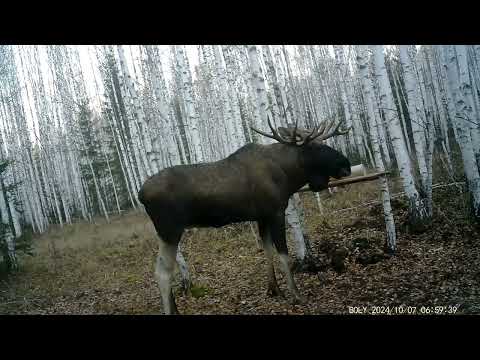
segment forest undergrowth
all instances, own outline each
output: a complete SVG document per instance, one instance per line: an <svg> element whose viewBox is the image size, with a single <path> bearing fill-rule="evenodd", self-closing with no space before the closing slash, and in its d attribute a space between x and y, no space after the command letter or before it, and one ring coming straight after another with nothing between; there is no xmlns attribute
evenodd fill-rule
<svg viewBox="0 0 480 360"><path fill-rule="evenodd" d="M408 308L411 313L421 314L422 306L455 307L457 314L480 314L480 264L479 229L467 220L468 205L464 195L455 185L433 189L434 217L429 229L419 234L412 233L406 224L407 204L401 196L392 200L396 225L398 251L393 257L383 252L385 229L381 204L360 205L380 198L374 182L353 185L333 195L322 194L323 215L311 193L300 194L305 206L306 230L318 270L311 272L296 272L295 277L300 291L307 300L304 305L291 305L283 274L276 263L277 279L287 299L267 296L266 260L256 241L256 226L246 223L227 226L219 229L191 229L185 233L181 246L189 267L194 285L191 294L185 294L176 286L177 307L182 314L348 314L353 307L364 307L370 312L383 306ZM80 222L70 226L54 227L34 240L34 256L20 255L20 272L0 280L0 314L162 314L160 293L153 276L157 240L153 226L144 213L132 212L111 219L110 224L101 219L94 224ZM290 254L294 253L289 234Z"/></svg>

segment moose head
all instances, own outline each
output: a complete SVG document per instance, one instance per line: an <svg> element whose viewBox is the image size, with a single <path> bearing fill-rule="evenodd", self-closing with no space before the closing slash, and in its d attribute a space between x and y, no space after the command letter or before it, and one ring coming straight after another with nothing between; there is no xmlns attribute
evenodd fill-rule
<svg viewBox="0 0 480 360"><path fill-rule="evenodd" d="M337 179L351 175L351 166L349 160L339 152L324 143L327 139L335 136L347 134L351 128L343 129L339 129L343 122L340 122L334 127L334 121L327 122L323 122L309 131L298 128L298 120L293 126L285 127L279 127L276 132L269 119L267 117L268 124L273 134L268 134L252 127L252 130L262 135L276 140L282 144L299 148L301 153L300 159L302 160L309 186L312 191L317 192L328 188L329 177Z"/></svg>

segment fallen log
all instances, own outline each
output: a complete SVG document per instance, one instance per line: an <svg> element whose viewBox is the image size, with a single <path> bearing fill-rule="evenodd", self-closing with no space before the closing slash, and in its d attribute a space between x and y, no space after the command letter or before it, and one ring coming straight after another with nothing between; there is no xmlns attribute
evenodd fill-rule
<svg viewBox="0 0 480 360"><path fill-rule="evenodd" d="M367 202L354 207L346 208L333 211L333 213L335 213L352 210L362 207L381 204L383 202L376 200L372 200L374 201ZM451 186L456 186L463 185L466 183L464 182L456 182L447 184L441 183L439 183L432 185L432 190L435 189ZM398 193L392 194L390 198L393 199L405 196L407 194L404 192L400 192Z"/></svg>

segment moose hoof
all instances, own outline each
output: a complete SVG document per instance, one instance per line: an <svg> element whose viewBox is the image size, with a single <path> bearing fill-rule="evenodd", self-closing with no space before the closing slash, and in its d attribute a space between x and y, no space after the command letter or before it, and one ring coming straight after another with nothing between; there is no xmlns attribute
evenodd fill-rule
<svg viewBox="0 0 480 360"><path fill-rule="evenodd" d="M181 290L182 290L184 296L190 296L191 294L191 292L192 284L190 283L186 284L182 284Z"/></svg>
<svg viewBox="0 0 480 360"><path fill-rule="evenodd" d="M165 315L178 315L180 314L176 306L176 304L175 304L171 307L170 311L167 309L166 308Z"/></svg>
<svg viewBox="0 0 480 360"><path fill-rule="evenodd" d="M296 295L289 301L291 305L302 305L306 304L307 300L303 296L299 295Z"/></svg>
<svg viewBox="0 0 480 360"><path fill-rule="evenodd" d="M180 315L180 313L179 313L177 308L173 308L175 309L171 309L170 311L166 310L162 313L167 316L170 315Z"/></svg>
<svg viewBox="0 0 480 360"><path fill-rule="evenodd" d="M267 291L267 295L270 297L279 297L283 298L284 296L280 289L278 288L269 288Z"/></svg>
<svg viewBox="0 0 480 360"><path fill-rule="evenodd" d="M188 296L192 294L191 290L193 286L192 282L191 281L182 279L180 282L180 287L179 285L180 290L184 296Z"/></svg>

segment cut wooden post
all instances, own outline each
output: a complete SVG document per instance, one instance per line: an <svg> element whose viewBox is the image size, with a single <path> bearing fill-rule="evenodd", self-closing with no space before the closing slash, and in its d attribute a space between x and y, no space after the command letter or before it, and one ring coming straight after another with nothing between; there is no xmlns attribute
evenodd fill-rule
<svg viewBox="0 0 480 360"><path fill-rule="evenodd" d="M343 179L330 181L328 185L330 187L344 186L344 185L362 182L375 180L381 177L390 174L388 173L390 172L386 171L384 172L380 172L362 176L348 177ZM302 192L311 191L307 184L306 186L297 191Z"/></svg>
<svg viewBox="0 0 480 360"><path fill-rule="evenodd" d="M365 166L363 164L359 164L351 167L351 176L350 174L349 178L356 176L362 176L367 175ZM329 190L330 194L332 194L338 191L336 187L329 186Z"/></svg>

